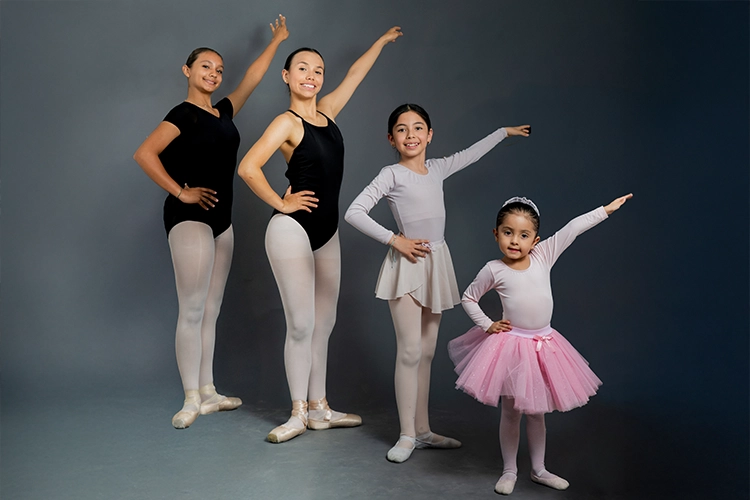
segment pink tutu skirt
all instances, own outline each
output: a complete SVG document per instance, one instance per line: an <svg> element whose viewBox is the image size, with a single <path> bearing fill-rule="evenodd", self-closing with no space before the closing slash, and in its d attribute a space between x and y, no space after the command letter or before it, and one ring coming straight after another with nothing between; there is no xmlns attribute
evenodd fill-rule
<svg viewBox="0 0 750 500"><path fill-rule="evenodd" d="M587 362L563 336L549 326L539 330L525 330L514 327L510 332L489 334L476 326L448 343L449 353L459 377L455 386L485 404L497 407L501 396L513 398L515 409L523 413L531 414L546 413L554 410L565 411L584 405L602 383L589 367Z"/></svg>

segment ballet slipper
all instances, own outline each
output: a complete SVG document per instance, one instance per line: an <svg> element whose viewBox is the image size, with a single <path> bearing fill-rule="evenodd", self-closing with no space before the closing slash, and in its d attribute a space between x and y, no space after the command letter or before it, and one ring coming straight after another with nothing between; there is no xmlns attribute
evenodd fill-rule
<svg viewBox="0 0 750 500"><path fill-rule="evenodd" d="M569 486L569 482L562 478L543 469L537 476L532 470L531 475L531 480L536 483L544 485L557 490L566 490Z"/></svg>
<svg viewBox="0 0 750 500"><path fill-rule="evenodd" d="M504 471L502 475L497 482L494 489L496 493L504 495L508 495L512 493L517 479L517 473L512 471Z"/></svg>
<svg viewBox="0 0 750 500"><path fill-rule="evenodd" d="M437 449L454 449L462 446L461 442L452 438L438 435L431 432L428 432L416 437L416 449L426 449L430 448Z"/></svg>
<svg viewBox="0 0 750 500"><path fill-rule="evenodd" d="M396 444L388 452L386 457L388 461L395 463L402 463L406 461L411 455L416 445L416 438L408 436L402 434ZM406 448L398 447L398 443L402 440L408 441L412 445L411 448Z"/></svg>
<svg viewBox="0 0 750 500"><path fill-rule="evenodd" d="M200 404L200 412L202 416L220 411L230 411L235 409L242 405L241 399L236 397L229 397L218 394L213 384L208 384L198 389L202 397L208 397Z"/></svg>
<svg viewBox="0 0 750 500"><path fill-rule="evenodd" d="M308 405L306 401L302 400L292 400L293 406L291 414L292 417L296 417L302 424L301 428L292 427L285 424L283 424L273 429L267 436L268 441L275 443L280 443L288 441L297 436L305 432L307 428L308 410Z"/></svg>
<svg viewBox="0 0 750 500"><path fill-rule="evenodd" d="M336 419L332 419L333 413L329 406L325 396L321 400L309 400L309 411L321 410L325 410L324 418L312 418L312 416L308 416L307 427L314 430L321 430L333 428L354 427L358 426L362 424L362 420L359 415L346 413Z"/></svg>
<svg viewBox="0 0 750 500"><path fill-rule="evenodd" d="M185 391L185 398L183 408L172 417L172 424L175 429L183 429L187 428L195 421L199 414L201 404L199 392L196 390Z"/></svg>

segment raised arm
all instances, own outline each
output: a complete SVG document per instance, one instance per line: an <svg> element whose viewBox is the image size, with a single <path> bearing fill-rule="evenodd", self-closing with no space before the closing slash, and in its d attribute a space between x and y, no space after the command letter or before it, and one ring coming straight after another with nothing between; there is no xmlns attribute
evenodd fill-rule
<svg viewBox="0 0 750 500"><path fill-rule="evenodd" d="M246 154L239 164L238 173L256 195L269 205L282 213L290 213L300 210L311 211L311 207L315 209L317 200L312 191L302 191L292 194L290 185L283 198L278 195L270 185L262 171L263 167L274 153L281 148L283 144L289 142L295 129L295 121L289 114L285 113L276 117L264 133Z"/></svg>
<svg viewBox="0 0 750 500"><path fill-rule="evenodd" d="M243 78L235 90L227 96L232 103L235 117L262 79L271 63L281 42L287 39L289 35L283 15L279 15L279 17L274 24L270 24L273 35L271 40L266 48L261 54L248 68Z"/></svg>
<svg viewBox="0 0 750 500"><path fill-rule="evenodd" d="M507 137L512 136L519 136L528 137L530 133L530 125L523 125L515 127L502 127L482 139L471 146L448 157L431 160L431 168L438 170L442 173L443 178L447 178L451 175L476 162Z"/></svg>
<svg viewBox="0 0 750 500"><path fill-rule="evenodd" d="M385 45L394 41L403 34L398 26L390 29L383 35L351 66L344 79L336 89L319 100L317 107L321 112L334 119L347 103L359 85L363 80L376 61Z"/></svg>
<svg viewBox="0 0 750 500"><path fill-rule="evenodd" d="M163 120L138 148L134 155L134 159L150 178L163 189L184 203L193 204L198 204L203 208L207 210L219 200L214 196L216 192L208 188L181 186L168 174L161 161L159 155L170 143L180 135L180 128L169 122Z"/></svg>

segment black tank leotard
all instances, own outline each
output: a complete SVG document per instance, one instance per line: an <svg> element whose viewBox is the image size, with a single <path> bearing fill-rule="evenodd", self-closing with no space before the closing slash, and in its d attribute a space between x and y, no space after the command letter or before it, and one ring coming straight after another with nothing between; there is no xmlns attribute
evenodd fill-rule
<svg viewBox="0 0 750 500"><path fill-rule="evenodd" d="M336 124L323 113L318 112L326 118L328 125L321 127L310 124L292 110L287 110L302 120L304 131L303 138L294 151L289 161L286 176L289 180L292 193L307 190L315 192L314 197L318 199L317 207L308 212L301 210L288 214L300 224L308 236L312 250L317 250L328 242L338 229L339 208L338 203L343 174L344 158L344 147L342 135Z"/></svg>
<svg viewBox="0 0 750 500"><path fill-rule="evenodd" d="M234 174L236 167L240 136L232 120L234 107L228 98L223 98L214 106L220 113L219 118L192 103L184 102L173 108L164 119L178 127L180 135L167 146L159 157L167 172L180 186L201 187L210 188L217 192L218 201L213 208L205 210L197 204L186 204L170 194L164 202L164 224L167 235L175 225L185 221L195 221L204 223L210 226L215 238L231 226Z"/></svg>

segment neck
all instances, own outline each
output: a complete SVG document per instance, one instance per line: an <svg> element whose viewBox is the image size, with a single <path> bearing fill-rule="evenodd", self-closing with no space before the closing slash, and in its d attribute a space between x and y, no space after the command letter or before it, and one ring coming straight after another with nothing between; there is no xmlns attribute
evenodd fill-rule
<svg viewBox="0 0 750 500"><path fill-rule="evenodd" d="M422 173L426 171L425 160L426 162L426 152L422 152L421 154L415 157L405 158L401 156L398 163L415 172Z"/></svg>
<svg viewBox="0 0 750 500"><path fill-rule="evenodd" d="M296 112L296 113L309 121L315 121L317 118L317 101L315 96L309 99L302 99L293 95L292 94L289 108Z"/></svg>
<svg viewBox="0 0 750 500"><path fill-rule="evenodd" d="M527 254L523 259L509 259L506 255L501 259L506 265L512 269L517 270L523 270L527 269L530 265L530 258Z"/></svg>
<svg viewBox="0 0 750 500"><path fill-rule="evenodd" d="M187 98L186 100L194 104L208 108L212 108L211 98L211 94L204 93L194 89L189 89Z"/></svg>

